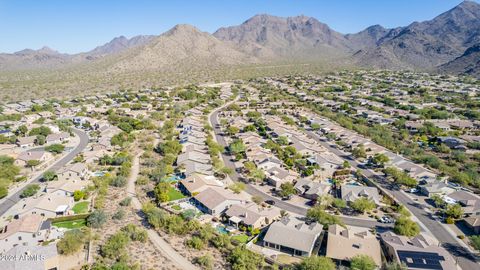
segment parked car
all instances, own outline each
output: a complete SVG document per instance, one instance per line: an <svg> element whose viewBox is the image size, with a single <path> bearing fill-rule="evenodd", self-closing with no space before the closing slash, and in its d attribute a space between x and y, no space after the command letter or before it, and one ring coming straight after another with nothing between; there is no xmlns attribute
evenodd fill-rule
<svg viewBox="0 0 480 270"><path fill-rule="evenodd" d="M265 200L265 204L266 203L270 205L275 205L275 201L271 200Z"/></svg>
<svg viewBox="0 0 480 270"><path fill-rule="evenodd" d="M393 218L386 216L381 216L383 217L379 218L379 222L384 223L393 223L395 222Z"/></svg>

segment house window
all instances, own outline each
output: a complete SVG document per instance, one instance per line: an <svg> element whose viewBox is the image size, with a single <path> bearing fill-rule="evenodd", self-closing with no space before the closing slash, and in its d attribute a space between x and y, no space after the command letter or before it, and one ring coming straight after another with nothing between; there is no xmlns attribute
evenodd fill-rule
<svg viewBox="0 0 480 270"><path fill-rule="evenodd" d="M22 237L20 236L19 235L18 240L22 240Z"/></svg>

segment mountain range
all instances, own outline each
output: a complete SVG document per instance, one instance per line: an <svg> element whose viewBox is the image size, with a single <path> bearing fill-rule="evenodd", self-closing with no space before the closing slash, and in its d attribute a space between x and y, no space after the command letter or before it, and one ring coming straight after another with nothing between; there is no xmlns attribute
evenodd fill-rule
<svg viewBox="0 0 480 270"><path fill-rule="evenodd" d="M33 78L51 81L63 82L67 80L86 82L88 77L93 76L92 88L107 80L111 87L116 78L132 78L137 75L137 81L148 81L140 77L149 74L152 78L160 74L178 74L183 74L182 80L192 77L192 73L216 71L228 73L228 68L257 67L276 67L281 63L297 64L320 63L327 67L351 67L393 69L403 69L473 75L478 77L480 73L480 4L472 1L466 1L428 21L414 22L407 26L388 29L376 24L354 34L342 34L332 29L327 25L312 17L302 16L284 18L264 14L255 16L236 26L222 27L212 34L201 31L193 26L180 24L160 35L140 35L129 39L123 36L117 37L105 44L97 47L90 51L76 54L63 54L47 47L36 50L27 49L10 54L0 53L0 73L12 75L5 81L0 80L0 89L9 89L20 84L26 79L37 85ZM48 86L41 86L44 90Z"/></svg>
<svg viewBox="0 0 480 270"><path fill-rule="evenodd" d="M223 27L210 34L188 25L177 25L172 29L158 36L136 36L129 39L123 36L117 37L107 43L88 52L72 55L60 53L47 47L36 50L27 49L11 54L0 54L0 70L16 70L50 68L59 69L76 64L85 64L109 63L109 69L122 71L147 69L151 70L182 66L187 63L197 67L203 67L260 63L270 63L278 61L341 61L361 67L372 68L438 70L446 72L477 74L478 65L465 61L474 59L472 52L480 45L480 4L472 1L465 1L454 8L428 21L416 22L404 27L387 29L379 25L372 26L358 33L345 35L335 31L325 24L312 17L302 16L284 18L264 14L254 16L238 26Z"/></svg>

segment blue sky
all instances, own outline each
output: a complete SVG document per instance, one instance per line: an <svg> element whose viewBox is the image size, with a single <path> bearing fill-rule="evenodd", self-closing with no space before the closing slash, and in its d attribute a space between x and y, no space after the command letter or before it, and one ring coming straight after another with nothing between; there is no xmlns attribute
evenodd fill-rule
<svg viewBox="0 0 480 270"><path fill-rule="evenodd" d="M380 24L385 27L405 26L414 21L428 20L456 6L462 0L288 0L239 0L235 1L225 0L172 0L168 1L158 0L29 0L0 0L0 52L12 52L27 48L37 49L43 46L48 46L61 52L74 53L91 50L98 45L108 42L114 37L122 35L129 37L140 34L159 34L180 23L193 24L203 31L212 32L222 26L238 25L255 14L266 13L279 16L288 16L305 15L314 17L342 33L354 33L374 24Z"/></svg>

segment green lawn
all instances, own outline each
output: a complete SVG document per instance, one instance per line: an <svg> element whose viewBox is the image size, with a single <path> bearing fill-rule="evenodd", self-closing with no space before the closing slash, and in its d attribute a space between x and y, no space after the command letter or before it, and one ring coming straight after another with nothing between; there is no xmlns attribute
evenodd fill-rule
<svg viewBox="0 0 480 270"><path fill-rule="evenodd" d="M243 234L238 234L240 235L231 236L232 240L235 240L241 243L247 243L249 237L247 235Z"/></svg>
<svg viewBox="0 0 480 270"><path fill-rule="evenodd" d="M172 201L184 198L187 198L181 192L177 190L173 187L170 187L168 192L169 200Z"/></svg>
<svg viewBox="0 0 480 270"><path fill-rule="evenodd" d="M52 223L52 225L57 227L71 229L81 228L86 226L86 219L77 219L79 220L65 221L64 221Z"/></svg>
<svg viewBox="0 0 480 270"><path fill-rule="evenodd" d="M173 204L172 209L179 211L183 209L178 205L174 205Z"/></svg>
<svg viewBox="0 0 480 270"><path fill-rule="evenodd" d="M87 201L83 201L85 202L80 202L74 205L74 207L72 209L76 215L77 214L87 213L88 211L89 202Z"/></svg>

